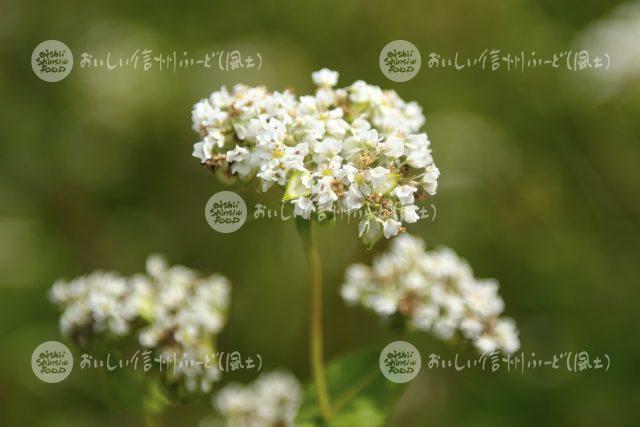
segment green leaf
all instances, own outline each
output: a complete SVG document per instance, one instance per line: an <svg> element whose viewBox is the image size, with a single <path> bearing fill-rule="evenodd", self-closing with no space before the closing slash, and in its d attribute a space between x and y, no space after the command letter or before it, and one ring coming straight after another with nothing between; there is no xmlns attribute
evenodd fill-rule
<svg viewBox="0 0 640 427"><path fill-rule="evenodd" d="M333 414L329 422L325 423L322 419L316 400L314 385L310 384L307 388L305 400L299 413L296 425L307 427L315 426L338 427L371 427L382 426L386 420L395 402L404 389L403 385L388 381L381 373L379 367L379 349L370 349L338 358L329 364L326 371L327 382Z"/></svg>
<svg viewBox="0 0 640 427"><path fill-rule="evenodd" d="M302 183L302 171L294 171L289 179L282 201L285 202L289 201L310 195L311 192L309 188L305 187Z"/></svg>

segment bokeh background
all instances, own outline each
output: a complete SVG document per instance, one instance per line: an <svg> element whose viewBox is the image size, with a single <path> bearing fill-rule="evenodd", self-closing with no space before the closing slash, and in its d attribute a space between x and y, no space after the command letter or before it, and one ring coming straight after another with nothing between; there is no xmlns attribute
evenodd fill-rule
<svg viewBox="0 0 640 427"><path fill-rule="evenodd" d="M342 86L359 79L395 90L404 98L423 105L436 162L442 172L435 221L423 221L408 230L425 238L429 246L448 245L470 261L478 276L499 278L508 313L519 323L523 351L544 356L582 350L612 358L610 371L501 373L424 369L400 400L389 421L389 426L631 426L640 424L638 304L640 189L640 3L587 1L513 0L442 2L416 0L403 2L368 1L152 2L111 1L93 5L77 0L49 2L5 0L0 9L0 340L0 426L137 425L139 420L99 399L97 377L84 371L55 386L39 382L30 370L31 351L41 342L58 338L57 313L45 295L53 280L107 268L127 274L142 271L147 253L164 252L172 262L227 275L234 283L231 317L220 341L222 350L262 354L266 368L288 367L302 380L307 380L307 278L301 246L291 221L255 220L229 236L216 233L203 220L204 203L222 186L190 156L196 136L190 129L190 107L222 84L264 84L272 88L295 87L300 94L312 90L310 72L325 66L339 71ZM357 240L355 223L321 228L320 245L324 263L328 359L365 344L384 345L395 337L366 312L345 307L336 293L347 265L373 257ZM228 71L198 68L180 71L89 70L79 68L80 52L125 57L142 48L158 52L186 51L195 54L221 50L262 54L262 69ZM520 72L427 68L428 54L475 56L494 47L505 53L535 52L540 57L576 48L611 55L611 69L576 72L548 67ZM33 47L47 39L60 39L72 49L77 64L67 80L47 84L34 76L29 63ZM384 45L394 39L410 40L422 51L423 66L417 77L406 83L392 83L381 74L377 58ZM175 408L166 417L167 424L194 425L212 410L206 398L192 406ZM470 355L474 353L421 334L412 340L422 353ZM259 197L250 191L243 193L248 204L277 200L277 193ZM239 372L227 380L251 380Z"/></svg>

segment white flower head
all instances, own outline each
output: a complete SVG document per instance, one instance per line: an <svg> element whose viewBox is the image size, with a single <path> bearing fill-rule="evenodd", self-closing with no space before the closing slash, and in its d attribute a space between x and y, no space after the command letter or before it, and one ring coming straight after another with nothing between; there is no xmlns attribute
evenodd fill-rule
<svg viewBox="0 0 640 427"><path fill-rule="evenodd" d="M339 74L338 72L330 70L326 68L321 69L312 73L312 77L313 83L320 87L324 87L328 88L332 87L336 85L338 80Z"/></svg>
<svg viewBox="0 0 640 427"><path fill-rule="evenodd" d="M502 316L504 302L498 294L498 283L494 280L482 280L474 278L468 264L447 247L427 252L423 240L404 233L392 242L389 251L375 257L372 266L357 264L348 268L340 293L347 304L352 305L360 304L385 318L398 312L412 328L431 332L442 339L449 339L457 333L471 341L482 354L497 350L512 353L519 349L518 331L513 320ZM384 225L385 231L396 226L391 220Z"/></svg>
<svg viewBox="0 0 640 427"><path fill-rule="evenodd" d="M436 193L439 172L434 163L426 133L417 133L424 122L421 107L414 102L404 102L396 92L358 81L345 88L335 89L339 74L326 68L312 73L312 79L318 87L314 95L295 96L290 92L270 92L266 88L237 85L230 91L224 88L195 105L192 112L193 126L202 139L194 145L193 155L205 166L216 171L216 176L226 182L257 180L259 191L267 191L273 187L285 188L283 201L292 203L295 216L310 220L323 213L341 210L360 217L359 236L369 246L381 236L391 238L404 230L403 224L419 221L416 205Z"/></svg>
<svg viewBox="0 0 640 427"><path fill-rule="evenodd" d="M202 277L194 271L183 266L169 266L162 256L156 254L148 257L146 264L146 273L127 277L113 273L95 272L68 282L58 280L50 290L50 299L61 309L60 326L62 333L82 345L93 339L112 337L135 336L142 347L152 349L158 356L172 361L174 356L184 362L164 371L169 381L182 383L190 391L200 390L206 393L220 376L216 363L203 364L198 362L210 358L215 360L214 347L216 337L225 324L230 298L230 283L221 275Z"/></svg>
<svg viewBox="0 0 640 427"><path fill-rule="evenodd" d="M212 400L213 405L222 417L226 425L235 426L268 427L293 427L300 406L302 402L303 391L301 385L293 375L284 371L276 371L263 374L252 383L245 385L234 383L225 386Z"/></svg>

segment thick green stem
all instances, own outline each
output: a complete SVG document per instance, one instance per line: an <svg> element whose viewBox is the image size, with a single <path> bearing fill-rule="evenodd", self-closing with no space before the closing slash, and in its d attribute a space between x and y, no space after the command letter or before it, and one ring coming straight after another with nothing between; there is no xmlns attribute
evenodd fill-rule
<svg viewBox="0 0 640 427"><path fill-rule="evenodd" d="M311 284L310 297L310 359L313 377L315 385L318 402L323 417L327 420L331 417L331 409L329 396L327 390L323 354L324 350L323 345L322 296L322 279L320 259L315 242L315 235L312 221L296 218L296 226L299 234L303 242Z"/></svg>

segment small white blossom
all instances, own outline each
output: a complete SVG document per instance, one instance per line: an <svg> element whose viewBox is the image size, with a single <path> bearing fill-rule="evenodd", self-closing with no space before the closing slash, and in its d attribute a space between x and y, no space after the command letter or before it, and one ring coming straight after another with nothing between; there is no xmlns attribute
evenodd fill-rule
<svg viewBox="0 0 640 427"><path fill-rule="evenodd" d="M344 200L344 206L348 212L360 209L363 205L365 200L362 192L360 188L359 189L357 185L353 184L349 187L348 193Z"/></svg>
<svg viewBox="0 0 640 427"><path fill-rule="evenodd" d="M395 236L400 232L401 224L400 222L391 218L388 218L384 223L383 229L385 237L388 238Z"/></svg>
<svg viewBox="0 0 640 427"><path fill-rule="evenodd" d="M336 85L338 80L339 75L338 72L330 70L326 68L320 70L312 73L312 79L314 83L318 86L325 87L332 87Z"/></svg>
<svg viewBox="0 0 640 427"><path fill-rule="evenodd" d="M427 194L432 195L436 194L438 184L438 180L440 173L439 169L434 165L430 165L426 167L426 171L422 179L421 183L423 188Z"/></svg>
<svg viewBox="0 0 640 427"><path fill-rule="evenodd" d="M294 212L295 215L300 216L305 219L309 219L311 214L315 208L315 207L311 199L303 197L301 197L291 202L295 205Z"/></svg>
<svg viewBox="0 0 640 427"><path fill-rule="evenodd" d="M417 190L417 188L412 186L406 185L401 185L403 186L398 186L393 190L391 194L396 196L403 205L412 204L414 203L414 194Z"/></svg>
<svg viewBox="0 0 640 427"><path fill-rule="evenodd" d="M414 223L416 222L421 218L417 212L419 207L415 205L406 205L401 208L401 218L403 222L410 223Z"/></svg>
<svg viewBox="0 0 640 427"><path fill-rule="evenodd" d="M401 136L397 134L391 134L386 137L387 138L378 145L378 151L382 154L388 157L393 159L397 159L404 155L405 151L405 147L404 142Z"/></svg>

